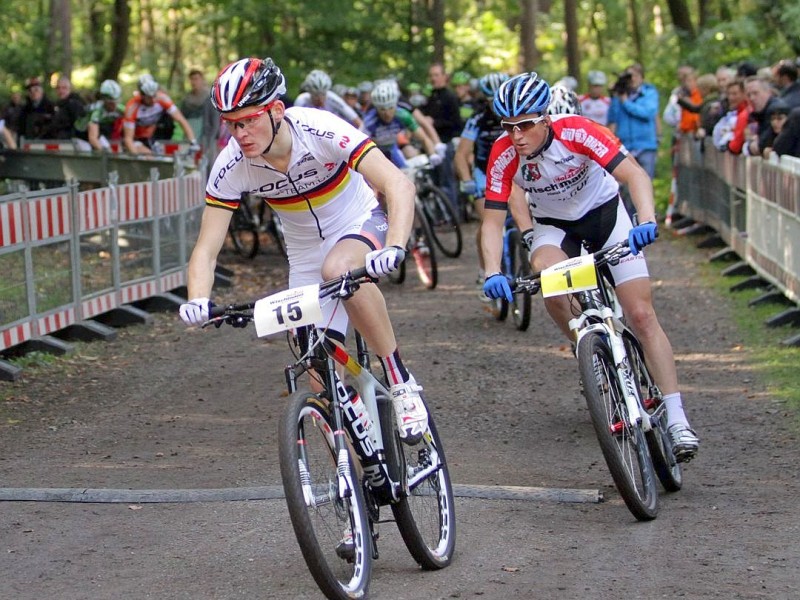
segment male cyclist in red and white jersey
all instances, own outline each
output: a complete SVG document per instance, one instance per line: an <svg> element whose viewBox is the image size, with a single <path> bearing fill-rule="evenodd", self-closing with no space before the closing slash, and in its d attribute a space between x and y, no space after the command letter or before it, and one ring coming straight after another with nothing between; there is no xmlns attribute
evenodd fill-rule
<svg viewBox="0 0 800 600"><path fill-rule="evenodd" d="M212 167L206 189L206 202L200 232L188 266L188 302L180 307L181 318L189 325L199 325L208 319L216 259L224 242L231 217L243 193L262 198L282 219L289 262L289 286L293 288L328 280L365 264L371 277L379 277L395 270L403 259L413 220L415 189L413 183L378 150L369 136L326 111L295 106L287 109L279 97L287 91L284 76L271 59L246 58L227 65L217 76L211 91L212 102L232 136ZM325 304L319 324L333 338L343 343L349 319L380 358L389 384L402 439L415 441L427 430L427 412L419 396L421 388L402 363L383 295L376 284L365 284L344 304L345 310L335 310L335 303ZM383 193L389 216L378 206L375 191Z"/></svg>
<svg viewBox="0 0 800 600"><path fill-rule="evenodd" d="M158 84L150 74L143 74L138 81L138 88L133 97L126 102L123 120L123 138L125 150L132 154L154 154L154 136L159 121L165 112L180 125L184 132L186 139L190 141L190 151L196 151L200 149L191 126L177 106L167 94L160 89Z"/></svg>
<svg viewBox="0 0 800 600"><path fill-rule="evenodd" d="M585 117L574 115L547 115L551 95L550 86L534 72L519 75L503 83L494 96L493 106L505 131L493 145L488 164L484 219L482 225L483 250L487 273L483 291L491 298L512 298L508 280L500 271L502 232L506 209L510 206L529 249L534 270L539 271L565 259L580 255L584 241L591 252L628 238L632 254L610 268L615 289L629 324L642 344L648 364L663 394L668 416L668 426L677 459L682 462L694 458L700 442L689 424L682 405L672 347L655 314L647 266L642 248L656 240L657 230L652 184L648 175L608 129ZM567 323L572 316L568 299L564 295L545 299L547 311L568 337ZM639 225L634 225L619 196L620 183L627 185L637 212Z"/></svg>

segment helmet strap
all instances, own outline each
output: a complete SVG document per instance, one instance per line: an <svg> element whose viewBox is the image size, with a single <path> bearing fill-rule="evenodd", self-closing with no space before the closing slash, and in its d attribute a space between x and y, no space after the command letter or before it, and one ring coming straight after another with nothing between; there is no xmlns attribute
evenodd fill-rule
<svg viewBox="0 0 800 600"><path fill-rule="evenodd" d="M268 154L270 150L276 139L278 131L280 130L280 122L276 123L273 118L270 110L268 114L272 127L273 133L273 137L272 139L266 148L262 153L262 155Z"/></svg>

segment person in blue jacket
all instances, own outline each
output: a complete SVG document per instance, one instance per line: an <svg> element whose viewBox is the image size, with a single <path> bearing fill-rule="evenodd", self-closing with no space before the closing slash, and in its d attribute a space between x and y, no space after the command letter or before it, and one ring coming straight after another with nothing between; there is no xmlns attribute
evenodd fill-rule
<svg viewBox="0 0 800 600"><path fill-rule="evenodd" d="M658 125L659 97L657 89L651 84L644 81L644 68L639 64L633 64L622 73L611 90L612 97L608 115L608 126L649 175L652 181L655 175L655 169L658 144Z"/></svg>

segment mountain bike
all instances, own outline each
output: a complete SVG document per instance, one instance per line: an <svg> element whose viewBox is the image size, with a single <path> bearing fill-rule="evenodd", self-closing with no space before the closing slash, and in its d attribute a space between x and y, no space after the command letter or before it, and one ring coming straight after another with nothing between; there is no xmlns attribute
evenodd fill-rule
<svg viewBox="0 0 800 600"><path fill-rule="evenodd" d="M460 256L463 248L463 242L462 233L457 213L445 192L434 183L432 175L433 168L426 155L420 155L406 160L407 167L404 169L409 177L414 181L422 209L429 222L434 243L445 256L453 258Z"/></svg>
<svg viewBox="0 0 800 600"><path fill-rule="evenodd" d="M516 279L512 286L515 290L542 291L543 297L570 294L580 309L568 325L575 341L581 382L591 418L604 457L616 486L627 507L638 520L651 520L657 517L658 508L657 477L666 491L678 491L682 485L682 473L673 451L672 442L667 430L666 408L661 393L645 363L643 350L637 338L625 323L623 314L610 285L609 267L631 252L625 240L601 250L566 260L540 272Z"/></svg>
<svg viewBox="0 0 800 600"><path fill-rule="evenodd" d="M511 281L519 277L523 278L531 274L531 269L527 249L521 240L521 234L509 213L506 219L503 240L503 247L501 261L502 272ZM491 300L491 314L499 321L505 321L510 311L516 328L520 331L526 331L529 326L531 316L532 294L527 289L520 289L514 296L514 300L510 303L504 298Z"/></svg>
<svg viewBox="0 0 800 600"><path fill-rule="evenodd" d="M427 289L434 289L438 282L438 265L431 226L418 197L415 201L415 211L413 227L406 246L406 257L397 269L386 277L394 283L399 284L403 283L406 277L408 259L414 261L419 279Z"/></svg>
<svg viewBox="0 0 800 600"><path fill-rule="evenodd" d="M284 369L289 397L279 428L279 451L281 474L290 518L303 555L312 576L328 599L366 598L374 559L378 559L378 524L392 520L383 517L380 510L388 505L407 548L422 569L435 570L449 566L455 549L456 526L452 486L442 444L428 403L429 428L420 441L412 445L401 442L387 385L372 375L370 354L362 337L355 333L356 357L327 337L325 330L311 325L320 319L322 302L338 302L349 297L362 285L372 281L363 267L321 284L286 290L253 303L213 307L209 324L243 327L253 320L258 337L286 331L295 361ZM300 390L299 378L306 373L319 391ZM337 365L344 368L344 378L337 373Z"/></svg>
<svg viewBox="0 0 800 600"><path fill-rule="evenodd" d="M234 251L242 257L252 259L258 254L261 246L260 233L266 232L280 254L286 259L287 255L283 234L283 228L279 218L275 212L270 209L264 201L260 200L256 211L254 211L249 194L243 194L239 205L233 214L229 226L229 233Z"/></svg>

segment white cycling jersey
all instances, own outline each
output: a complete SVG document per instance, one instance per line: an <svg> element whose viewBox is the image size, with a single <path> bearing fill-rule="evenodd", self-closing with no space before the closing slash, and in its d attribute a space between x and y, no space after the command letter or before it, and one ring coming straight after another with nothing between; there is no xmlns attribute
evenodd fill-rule
<svg viewBox="0 0 800 600"><path fill-rule="evenodd" d="M378 205L375 194L364 178L355 170L363 156L376 146L371 139L356 128L317 109L293 107L286 109L281 127L289 128L292 138L292 156L286 172L277 170L263 157L245 158L235 138L231 138L214 163L206 188L206 205L235 210L244 192L263 199L280 215L288 249L315 244L365 220Z"/></svg>
<svg viewBox="0 0 800 600"><path fill-rule="evenodd" d="M573 115L552 115L548 140L538 154L525 157L519 156L508 134L504 133L495 141L488 160L485 207L505 210L513 181L526 192L532 216L539 218L550 218L565 221L576 221L593 209L609 201L618 194L619 185L610 172L628 155L627 150L608 129L585 117Z"/></svg>
<svg viewBox="0 0 800 600"><path fill-rule="evenodd" d="M349 123L353 124L359 117L355 110L346 103L339 95L331 91L327 91L324 106L319 108L335 114ZM302 92L294 101L294 106L312 108L318 108L314 106L311 95L307 92Z"/></svg>

